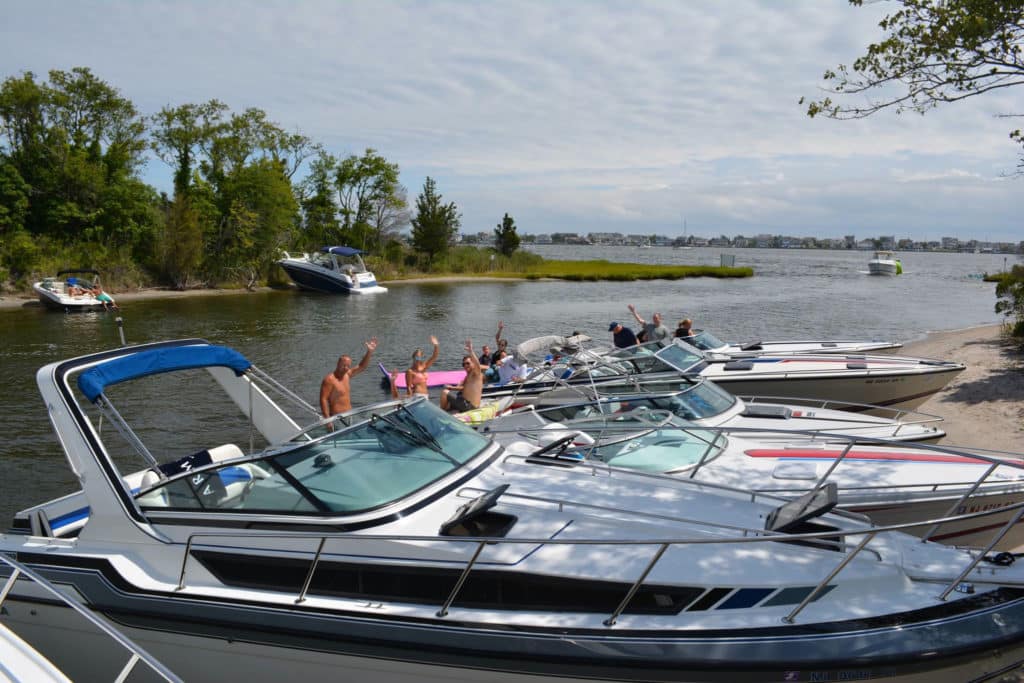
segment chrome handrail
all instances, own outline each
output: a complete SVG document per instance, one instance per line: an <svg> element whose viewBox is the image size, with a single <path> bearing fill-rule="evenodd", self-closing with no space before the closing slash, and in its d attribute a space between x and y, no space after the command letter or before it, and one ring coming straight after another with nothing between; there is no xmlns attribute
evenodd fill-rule
<svg viewBox="0 0 1024 683"><path fill-rule="evenodd" d="M943 600L977 565L1008 530L1024 516L1024 502L996 510L991 510L941 519L890 525L794 534L783 533L760 529L744 529L722 525L713 525L695 520L682 520L690 523L742 531L742 535L727 538L719 537L623 539L566 539L546 537L535 538L525 537L510 538L496 537L348 534L340 532L334 534L284 533L256 533L240 535L228 532L193 532L187 539L180 572L182 588L189 557L197 539L242 539L249 544L255 539L300 540L315 540L319 543L307 577L311 577L322 556L322 550L328 540L337 540L365 542L381 541L414 542L470 543L478 545L463 567L455 585L435 614L440 618L447 616L450 608L486 546L504 545L569 546L658 546L658 549L637 580L631 583L622 600L604 623L612 627L670 546L738 544L773 542L794 542L820 540L835 541L839 535L845 538L861 536L861 541L854 547L845 542L839 547L844 550L838 563L784 620L792 624L797 616L860 552L871 552L879 562L883 559L879 552L866 546L880 533L907 530L935 523L970 520L1011 511L1017 512L984 552L971 556L966 567L938 598ZM535 498L507 493L505 497ZM300 597L304 600L308 586L304 586ZM675 519L664 515L652 515L664 519ZM1017 585L1012 581L1003 581L1004 584ZM584 504L573 504L585 507L598 507Z"/></svg>
<svg viewBox="0 0 1024 683"><path fill-rule="evenodd" d="M0 562L10 567L13 571L0 591L0 608L21 575L26 576L47 592L72 609L130 652L129 659L115 680L119 682L125 680L140 660L163 680L172 683L183 683L181 679L140 646L110 624L105 619L91 611L71 596L61 591L49 581L22 563L0 552Z"/></svg>

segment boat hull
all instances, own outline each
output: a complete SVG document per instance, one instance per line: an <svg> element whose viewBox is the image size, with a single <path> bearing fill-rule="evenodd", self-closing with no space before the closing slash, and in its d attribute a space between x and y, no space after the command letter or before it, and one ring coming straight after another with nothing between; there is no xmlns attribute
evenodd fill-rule
<svg viewBox="0 0 1024 683"><path fill-rule="evenodd" d="M892 276L899 274L896 264L893 262L868 262L869 274L873 275Z"/></svg>
<svg viewBox="0 0 1024 683"><path fill-rule="evenodd" d="M256 683L299 679L336 680L340 670L361 681L411 683L491 680L498 683L540 683L555 677L561 681L631 681L685 683L872 680L930 682L976 680L996 672L1011 670L1024 662L1024 642L997 636L1024 622L1024 598L1018 596L984 614L938 616L927 623L904 625L901 638L893 639L891 628L872 628L866 623L846 623L822 631L788 626L725 634L715 631L668 634L661 631L624 632L613 627L589 632L561 629L529 631L501 628L477 628L457 619L447 623L428 623L347 615L308 609L264 610L256 605L222 603L214 599L184 599L154 595L139 605L111 608L97 610L184 680L217 680ZM15 593L5 603L8 612L0 618L32 645L64 653L53 659L72 680L113 680L116 648L77 626L70 609L21 598ZM72 581L81 592L90 582L85 574Z"/></svg>
<svg viewBox="0 0 1024 683"><path fill-rule="evenodd" d="M73 297L47 289L36 283L33 288L40 302L49 309L64 311L92 311L104 308L103 303L97 300L91 294Z"/></svg>
<svg viewBox="0 0 1024 683"><path fill-rule="evenodd" d="M298 287L304 290L330 294L365 294L386 292L386 288L379 286L374 279L358 282L358 286L345 275L340 275L313 265L281 260L279 264Z"/></svg>

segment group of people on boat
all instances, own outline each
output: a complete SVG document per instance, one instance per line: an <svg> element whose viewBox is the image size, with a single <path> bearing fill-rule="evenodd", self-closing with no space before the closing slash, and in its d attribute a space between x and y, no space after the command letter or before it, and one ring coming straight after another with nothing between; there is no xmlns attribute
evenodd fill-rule
<svg viewBox="0 0 1024 683"><path fill-rule="evenodd" d="M658 312L653 313L651 321L645 320L636 310L633 304L629 303L627 307L639 326L639 332L635 332L630 328L614 321L609 324L608 331L612 333L613 343L616 348L626 348L641 343L667 340L670 335L668 328L663 324L662 315ZM677 338L684 338L693 336L692 319L686 318L679 321L676 329L671 336Z"/></svg>
<svg viewBox="0 0 1024 683"><path fill-rule="evenodd" d="M450 412L464 412L481 407L483 387L488 383L504 384L524 381L534 369L519 361L508 349L508 340L503 336L504 322L498 320L494 350L485 343L477 354L471 339L466 339L461 364L465 376L459 384L444 384L440 396L440 408ZM351 409L350 379L366 370L377 345L376 336L365 342L366 352L358 365L353 366L351 356L343 355L338 359L335 369L322 379L320 395L320 408L324 419ZM639 334L617 322L612 322L609 327L615 347L624 348L648 341L667 340L670 336L669 330L664 326L661 314L655 311L649 323L638 313L632 303L627 306L640 327ZM428 358L422 348L416 348L412 355L410 365L405 372L405 396L429 395L429 369L439 357L439 342L436 336L430 336L432 351ZM688 318L680 321L672 337L692 337L692 321ZM400 370L390 372L390 388L393 399L400 398L398 380Z"/></svg>

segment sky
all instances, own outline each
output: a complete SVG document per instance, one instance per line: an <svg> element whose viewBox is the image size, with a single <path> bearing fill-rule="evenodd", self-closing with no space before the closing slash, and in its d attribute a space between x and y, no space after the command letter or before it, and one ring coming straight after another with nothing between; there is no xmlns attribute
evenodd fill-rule
<svg viewBox="0 0 1024 683"><path fill-rule="evenodd" d="M1024 112L1024 88L983 95L917 115L885 112L857 122L808 118L798 100L821 98L824 71L852 62L883 35L877 21L897 6L883 1L853 8L845 0L615 1L586 0L516 1L261 0L257 2L128 0L124 1L5 0L0 25L0 76L7 78L31 71L42 81L49 71L86 67L149 115L169 106L219 99L237 113L254 106L287 131L302 133L342 158L372 148L399 167L411 203L431 176L445 202L454 202L462 215L462 232L491 231L508 212L521 233L618 232L699 236L775 234L826 237L895 235L897 239L936 240L944 236L1013 243L1024 239L1024 178L1012 178L1020 149L1007 136L1019 123L997 116ZM154 157L142 177L160 190L171 190L171 170Z"/></svg>

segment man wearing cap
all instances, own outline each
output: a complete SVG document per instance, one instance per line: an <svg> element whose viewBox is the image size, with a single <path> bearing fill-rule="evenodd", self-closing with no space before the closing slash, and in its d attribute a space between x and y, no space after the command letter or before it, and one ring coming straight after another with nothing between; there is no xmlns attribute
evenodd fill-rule
<svg viewBox="0 0 1024 683"><path fill-rule="evenodd" d="M613 340L615 348L624 348L636 345L637 339L633 331L629 328L623 326L617 322L611 322L608 329L613 333Z"/></svg>

